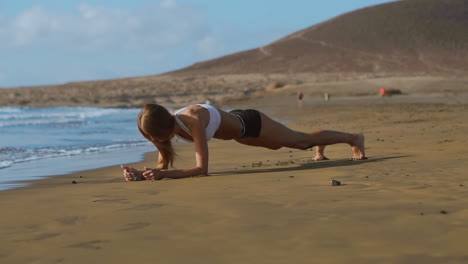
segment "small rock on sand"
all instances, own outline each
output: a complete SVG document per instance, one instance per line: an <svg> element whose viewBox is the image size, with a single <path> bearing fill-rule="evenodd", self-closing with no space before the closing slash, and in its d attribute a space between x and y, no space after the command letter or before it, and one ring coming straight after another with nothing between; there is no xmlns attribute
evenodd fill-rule
<svg viewBox="0 0 468 264"><path fill-rule="evenodd" d="M341 182L337 180L331 180L331 185L334 186L340 186L341 184Z"/></svg>

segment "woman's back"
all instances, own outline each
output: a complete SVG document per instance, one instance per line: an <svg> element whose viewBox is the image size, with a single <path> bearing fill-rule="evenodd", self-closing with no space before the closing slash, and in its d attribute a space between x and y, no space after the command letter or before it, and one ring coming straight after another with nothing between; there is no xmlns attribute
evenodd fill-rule
<svg viewBox="0 0 468 264"><path fill-rule="evenodd" d="M186 115L197 118L201 122L204 124L206 131L206 135L208 140L213 137L218 139L229 140L238 137L241 133L242 127L239 119L235 116L229 113L210 105L201 104L187 106L179 110L174 113L177 122L182 129L190 136L192 136L188 127L188 122L192 122L196 120L182 116Z"/></svg>

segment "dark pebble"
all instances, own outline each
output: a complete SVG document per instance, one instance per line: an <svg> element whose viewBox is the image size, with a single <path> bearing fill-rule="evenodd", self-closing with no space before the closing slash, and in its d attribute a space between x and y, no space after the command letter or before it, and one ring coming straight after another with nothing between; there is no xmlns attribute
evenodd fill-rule
<svg viewBox="0 0 468 264"><path fill-rule="evenodd" d="M334 186L340 186L341 184L341 182L337 180L331 180L331 185Z"/></svg>
<svg viewBox="0 0 468 264"><path fill-rule="evenodd" d="M441 209L440 214L448 214L448 212L444 210L442 210Z"/></svg>
<svg viewBox="0 0 468 264"><path fill-rule="evenodd" d="M295 176L289 176L289 178L295 178Z"/></svg>
<svg viewBox="0 0 468 264"><path fill-rule="evenodd" d="M83 178L83 176L79 176L79 178Z"/></svg>
<svg viewBox="0 0 468 264"><path fill-rule="evenodd" d="M73 179L72 184L76 184L78 183L74 180Z"/></svg>

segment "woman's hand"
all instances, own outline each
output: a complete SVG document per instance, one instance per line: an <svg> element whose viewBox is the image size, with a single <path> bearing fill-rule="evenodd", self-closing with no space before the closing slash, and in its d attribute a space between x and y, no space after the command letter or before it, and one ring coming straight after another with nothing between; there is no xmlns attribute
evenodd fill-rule
<svg viewBox="0 0 468 264"><path fill-rule="evenodd" d="M154 169L146 168L145 166L145 171L142 173L144 178L147 180L160 180L164 178L164 171L163 171L159 169Z"/></svg>
<svg viewBox="0 0 468 264"><path fill-rule="evenodd" d="M123 172L124 179L127 181L136 181L145 180L145 178L143 176L142 172L138 171L137 169L130 167L121 165Z"/></svg>

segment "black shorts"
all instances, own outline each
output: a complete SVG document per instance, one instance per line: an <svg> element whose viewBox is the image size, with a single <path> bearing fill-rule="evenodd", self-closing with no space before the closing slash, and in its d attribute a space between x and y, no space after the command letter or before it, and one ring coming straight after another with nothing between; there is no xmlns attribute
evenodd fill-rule
<svg viewBox="0 0 468 264"><path fill-rule="evenodd" d="M241 138L258 137L260 135L261 127L261 116L259 111L252 109L242 110L236 109L238 110L233 110L229 113L236 115L239 118L241 122L243 127L242 130L243 131L240 137Z"/></svg>

